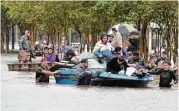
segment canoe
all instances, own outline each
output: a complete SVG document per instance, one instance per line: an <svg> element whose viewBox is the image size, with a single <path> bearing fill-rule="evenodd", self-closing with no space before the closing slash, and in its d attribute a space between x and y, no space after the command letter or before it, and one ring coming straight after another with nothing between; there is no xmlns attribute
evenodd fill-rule
<svg viewBox="0 0 179 111"><path fill-rule="evenodd" d="M7 64L9 72L10 71L22 71L35 72L40 65L40 63L36 62L38 63L29 63L25 64L13 63ZM68 62L66 61L62 61L60 62L56 63L58 62L52 63L48 63L48 66L52 72L53 71L58 70L60 68L70 68L74 66L74 64L67 64ZM80 54L80 58L85 58L94 56L90 53L85 53L87 52ZM66 63L66 65L64 65L65 63Z"/></svg>
<svg viewBox="0 0 179 111"><path fill-rule="evenodd" d="M91 81L90 85L95 86L122 86L126 87L124 86L131 87L144 87L151 81L153 81L153 76L149 75L142 78L131 76L126 75L122 74L114 74L105 72L101 72L96 78L92 78ZM55 76L56 84L62 84L77 85L76 70L77 69L70 69L65 68L57 70L60 72L56 75Z"/></svg>
<svg viewBox="0 0 179 111"><path fill-rule="evenodd" d="M14 63L10 63L12 64L7 64L9 72L10 71L22 71L35 72L37 69L41 64L42 63L30 63L24 64ZM74 66L74 64L66 64L65 66L65 63L55 62L50 62L52 63L48 63L48 66L51 71L54 71L59 69L60 68L70 68Z"/></svg>

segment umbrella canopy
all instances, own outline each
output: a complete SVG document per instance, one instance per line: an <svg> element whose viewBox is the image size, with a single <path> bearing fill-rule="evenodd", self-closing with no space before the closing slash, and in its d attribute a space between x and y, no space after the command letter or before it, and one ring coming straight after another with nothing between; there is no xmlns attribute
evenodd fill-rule
<svg viewBox="0 0 179 111"><path fill-rule="evenodd" d="M123 38L123 40L128 40L128 37L131 32L137 32L137 28L136 30L132 25L126 24L119 24L112 26L108 31L107 33L108 35L112 35L113 34L112 29L112 28L116 28L118 32L119 31L120 32Z"/></svg>

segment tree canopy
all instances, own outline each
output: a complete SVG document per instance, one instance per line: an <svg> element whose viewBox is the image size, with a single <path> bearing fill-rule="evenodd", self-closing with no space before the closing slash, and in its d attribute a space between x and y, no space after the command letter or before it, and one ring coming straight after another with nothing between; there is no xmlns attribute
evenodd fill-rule
<svg viewBox="0 0 179 111"><path fill-rule="evenodd" d="M7 20L11 20L14 23L21 24L27 27L32 28L30 27L36 28L37 32L47 33L54 36L57 32L67 34L68 28L71 28L75 30L79 33L85 33L87 37L90 34L98 34L103 31L107 31L110 27L116 24L127 22L128 23L136 24L138 30L143 33L141 39L141 45L143 46L145 45L146 29L150 22L154 22L160 26L165 39L169 43L177 39L178 29L178 1L2 1L2 9L6 9L5 13ZM178 39L175 43L175 53L176 51ZM144 52L147 48L141 48L141 51ZM5 20L3 15L2 19L5 24Z"/></svg>

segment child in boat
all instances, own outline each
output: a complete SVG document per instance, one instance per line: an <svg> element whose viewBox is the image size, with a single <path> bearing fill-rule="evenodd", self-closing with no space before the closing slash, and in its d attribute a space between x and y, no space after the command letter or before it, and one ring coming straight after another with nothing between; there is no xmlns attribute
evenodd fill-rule
<svg viewBox="0 0 179 111"><path fill-rule="evenodd" d="M91 80L92 75L92 71L90 71L90 69L88 67L88 60L86 59L82 59L81 62L82 63L78 66L77 71L78 84L76 85L89 85Z"/></svg>
<svg viewBox="0 0 179 111"><path fill-rule="evenodd" d="M49 71L48 67L47 66L47 60L43 58L41 60L41 66L39 67L38 68L36 72L36 82L49 82L49 76L55 76L53 75L57 73L58 72L53 72Z"/></svg>
<svg viewBox="0 0 179 111"><path fill-rule="evenodd" d="M171 65L169 61L165 61L164 60L163 65L162 69L161 69L157 71L149 71L148 73L155 75L160 75L160 78L159 87L170 87L178 82L178 81L175 74L173 70L170 70L170 65ZM174 81L175 82L172 81L173 79Z"/></svg>
<svg viewBox="0 0 179 111"><path fill-rule="evenodd" d="M77 64L79 61L79 59L76 55L74 51L75 50L69 50L65 55L63 60L68 61L68 63L73 64Z"/></svg>

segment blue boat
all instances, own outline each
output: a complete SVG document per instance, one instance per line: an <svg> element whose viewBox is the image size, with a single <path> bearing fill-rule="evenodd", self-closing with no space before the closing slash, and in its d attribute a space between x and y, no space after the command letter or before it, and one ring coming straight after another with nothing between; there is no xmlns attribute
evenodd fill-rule
<svg viewBox="0 0 179 111"><path fill-rule="evenodd" d="M104 70L96 77L91 79L91 81L90 85L97 86L123 86L140 87L145 87L149 82L153 80L153 77L149 75L145 77L142 78L131 76L130 75L132 69L129 68L126 73L128 75L124 75L123 72L121 72L118 74L114 74L105 72L106 66L106 64L99 64L96 60L92 58L93 59L88 59L88 69L89 67L92 71L99 70L97 69ZM58 70L59 72L60 73L55 75L55 79L57 84L65 84L76 85L77 83L76 70L75 66L74 68L61 68ZM83 54L82 58L84 56ZM88 55L89 57L89 54Z"/></svg>
<svg viewBox="0 0 179 111"><path fill-rule="evenodd" d="M90 85L95 86L122 86L126 87L124 86L131 87L145 87L149 82L153 80L153 76L149 75L142 78L131 76L126 75L122 74L114 74L105 72L101 72L96 78L92 78ZM55 79L57 84L65 84L76 85L77 83L76 73L76 69L68 69L62 68L64 69L59 69L59 74L55 75Z"/></svg>

